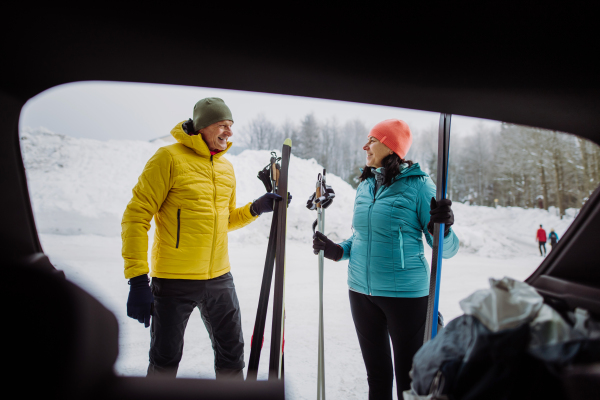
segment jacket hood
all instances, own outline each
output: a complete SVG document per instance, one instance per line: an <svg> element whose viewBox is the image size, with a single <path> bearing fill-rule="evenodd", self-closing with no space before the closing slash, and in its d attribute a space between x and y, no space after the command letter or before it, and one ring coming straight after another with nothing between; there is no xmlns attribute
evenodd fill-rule
<svg viewBox="0 0 600 400"><path fill-rule="evenodd" d="M421 170L419 164L415 162L412 166L401 169L401 170L397 176L393 179L395 181L402 178L410 176L429 176L428 174Z"/></svg>
<svg viewBox="0 0 600 400"><path fill-rule="evenodd" d="M189 135L182 129L182 124L187 121L182 121L174 127L171 131L171 135L175 138L177 142L182 144L189 148L193 149L198 155L209 158L211 157L210 150L200 134L191 136ZM228 142L227 149L224 150L218 153L213 156L214 158L218 158L225 154L232 146L232 142Z"/></svg>

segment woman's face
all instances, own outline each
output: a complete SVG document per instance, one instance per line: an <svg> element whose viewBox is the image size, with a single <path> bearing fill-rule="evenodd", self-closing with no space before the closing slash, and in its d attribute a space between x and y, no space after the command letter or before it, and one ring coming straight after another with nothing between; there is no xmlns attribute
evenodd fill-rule
<svg viewBox="0 0 600 400"><path fill-rule="evenodd" d="M389 155L393 154L393 151L391 150L377 139L375 137L369 136L368 141L363 147L366 152L366 165L370 167L378 168L382 166L381 163L383 159Z"/></svg>

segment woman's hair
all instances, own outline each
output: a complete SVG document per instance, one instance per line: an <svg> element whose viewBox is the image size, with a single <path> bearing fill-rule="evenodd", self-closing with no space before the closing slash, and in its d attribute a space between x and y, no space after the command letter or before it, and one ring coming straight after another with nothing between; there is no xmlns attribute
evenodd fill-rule
<svg viewBox="0 0 600 400"><path fill-rule="evenodd" d="M382 167L385 169L385 173L383 185L388 187L391 183L393 178L399 174L400 170L400 166L404 163L408 164L409 167L413 165L413 161L409 160L404 160L395 153L393 153L385 157L382 161ZM362 173L359 177L359 182L365 181L368 177L374 175L371 171L371 167L365 166Z"/></svg>

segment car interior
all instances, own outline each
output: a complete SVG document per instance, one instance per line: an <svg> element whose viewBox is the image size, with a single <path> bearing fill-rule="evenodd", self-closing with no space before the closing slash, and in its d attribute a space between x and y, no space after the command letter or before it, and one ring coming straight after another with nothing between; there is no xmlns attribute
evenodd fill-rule
<svg viewBox="0 0 600 400"><path fill-rule="evenodd" d="M66 280L44 254L35 226L19 142L18 122L24 102L49 88L69 82L88 81L142 82L219 88L301 96L400 107L484 118L572 133L600 145L600 79L593 49L597 48L599 36L585 18L586 10L503 9L484 12L476 17L454 10L430 10L407 17L408 9L398 8L365 9L349 5L343 11L331 6L308 10L296 3L297 12L282 12L273 19L244 6L232 14L221 8L203 10L197 20L193 13L92 13L32 13L2 25L3 74L0 92L0 119L1 205L5 222L0 242L8 294L3 296L6 319L3 324L10 340L5 364L10 371L6 386L20 389L25 397L161 399L280 399L285 397L284 381L226 383L210 380L188 379L166 380L116 376L113 368L118 352L118 326L115 316L88 293ZM561 313L584 307L593 316L600 316L600 198L598 187L559 243L526 282L536 288L548 304ZM570 369L561 379L569 398L582 399L600 391L600 365L592 364ZM39 382L21 372L32 366L39 372ZM563 18L572 11L582 18ZM560 27L551 23L561 19Z"/></svg>

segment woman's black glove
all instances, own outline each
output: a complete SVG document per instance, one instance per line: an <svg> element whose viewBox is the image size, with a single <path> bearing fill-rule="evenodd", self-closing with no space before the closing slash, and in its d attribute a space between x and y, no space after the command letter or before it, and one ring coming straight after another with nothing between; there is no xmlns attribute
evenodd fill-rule
<svg viewBox="0 0 600 400"><path fill-rule="evenodd" d="M430 221L427 226L429 233L433 235L434 223L445 223L444 237L449 233L450 227L454 222L454 217L453 212L451 208L452 201L448 199L443 199L438 202L432 196L430 207Z"/></svg>
<svg viewBox="0 0 600 400"><path fill-rule="evenodd" d="M127 315L133 319L137 319L140 323L144 323L146 328L150 326L150 319L153 314L153 304L154 300L152 292L149 286L149 280L147 275L142 275L129 279L130 291L127 303Z"/></svg>
<svg viewBox="0 0 600 400"><path fill-rule="evenodd" d="M266 193L266 194L257 199L251 204L250 211L252 216L258 216L266 212L272 212L274 207L273 201L279 201L283 198L279 195L274 193ZM288 207L292 199L292 195L288 192Z"/></svg>
<svg viewBox="0 0 600 400"><path fill-rule="evenodd" d="M314 254L318 254L320 250L324 250L324 256L329 259L335 261L339 261L342 257L344 252L341 246L336 244L320 232L317 231L313 236L313 244Z"/></svg>

